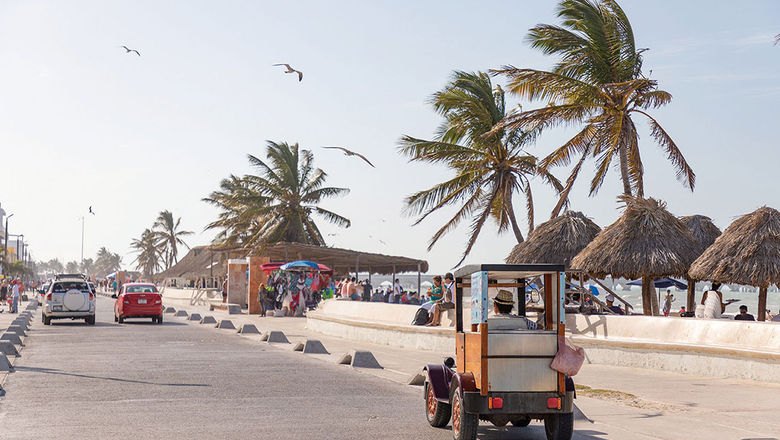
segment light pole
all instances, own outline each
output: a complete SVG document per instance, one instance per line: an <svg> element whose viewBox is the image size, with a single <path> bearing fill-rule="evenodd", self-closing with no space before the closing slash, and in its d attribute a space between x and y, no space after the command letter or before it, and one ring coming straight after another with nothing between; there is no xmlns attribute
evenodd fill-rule
<svg viewBox="0 0 780 440"><path fill-rule="evenodd" d="M14 214L12 213L6 217L5 226L4 248L4 262L8 264L8 236L9 238L8 229L8 221Z"/></svg>
<svg viewBox="0 0 780 440"><path fill-rule="evenodd" d="M81 257L80 262L84 261L83 255L84 249L84 233L85 229L84 225L85 221L85 217L83 215L81 218L82 225L81 244Z"/></svg>

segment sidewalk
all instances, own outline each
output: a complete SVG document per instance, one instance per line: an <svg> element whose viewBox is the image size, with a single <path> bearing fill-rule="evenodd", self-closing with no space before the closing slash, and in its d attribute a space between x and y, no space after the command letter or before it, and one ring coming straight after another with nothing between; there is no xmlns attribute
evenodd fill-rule
<svg viewBox="0 0 780 440"><path fill-rule="evenodd" d="M577 438L674 439L709 438L714 439L780 438L780 384L698 376L645 369L586 364L575 378L578 388L577 406L593 423L586 420L577 420ZM305 318L277 318L243 314L230 315L222 311L209 311L207 307L166 304L180 310L214 316L217 320L230 319L237 328L242 324L253 324L262 332L274 330L283 331L291 343L312 339L320 340L332 355L313 355L333 363L339 355L355 349L371 351L384 370L360 369L362 373L371 374L404 384L427 363L438 363L453 353L403 349L355 341L320 334L305 329ZM198 325L183 318L166 314L166 319ZM273 344L280 349L293 349L285 344ZM259 335L246 336L260 341Z"/></svg>

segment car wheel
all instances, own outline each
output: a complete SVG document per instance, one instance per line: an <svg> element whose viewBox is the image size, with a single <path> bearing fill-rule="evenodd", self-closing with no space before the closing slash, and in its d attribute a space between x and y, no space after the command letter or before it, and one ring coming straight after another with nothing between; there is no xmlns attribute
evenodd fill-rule
<svg viewBox="0 0 780 440"><path fill-rule="evenodd" d="M526 427L530 424L531 420L530 418L526 417L523 418L515 419L511 421L512 425L516 427Z"/></svg>
<svg viewBox="0 0 780 440"><path fill-rule="evenodd" d="M121 314L118 318L117 322L121 324L124 323L124 317L122 317Z"/></svg>
<svg viewBox="0 0 780 440"><path fill-rule="evenodd" d="M548 440L571 440L573 433L573 426L574 422L573 417L573 413L556 414L545 417L544 422L546 436Z"/></svg>
<svg viewBox="0 0 780 440"><path fill-rule="evenodd" d="M453 438L456 440L474 440L476 439L479 422L478 414L467 413L463 405L462 398L458 389L457 382L451 388L450 397L452 417L452 422Z"/></svg>
<svg viewBox="0 0 780 440"><path fill-rule="evenodd" d="M85 323L89 325L95 325L96 320L94 315L86 318L85 319Z"/></svg>
<svg viewBox="0 0 780 440"><path fill-rule="evenodd" d="M436 400L432 385L426 381L424 388L424 393L426 404L426 417L429 423L433 427L442 427L446 426L450 419L451 413L451 405L448 403L443 403Z"/></svg>
<svg viewBox="0 0 780 440"><path fill-rule="evenodd" d="M43 322L44 325L51 325L51 318L44 315Z"/></svg>
<svg viewBox="0 0 780 440"><path fill-rule="evenodd" d="M114 314L114 322L118 322L118 318L116 314Z"/></svg>
<svg viewBox="0 0 780 440"><path fill-rule="evenodd" d="M162 324L163 322L163 315L159 315L157 318L157 324Z"/></svg>

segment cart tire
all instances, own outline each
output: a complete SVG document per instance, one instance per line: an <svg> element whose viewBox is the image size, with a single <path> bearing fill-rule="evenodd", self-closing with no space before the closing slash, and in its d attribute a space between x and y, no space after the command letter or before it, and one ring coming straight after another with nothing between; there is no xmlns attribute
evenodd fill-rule
<svg viewBox="0 0 780 440"><path fill-rule="evenodd" d="M531 420L530 418L526 417L525 418L521 418L512 420L511 422L513 426L518 427L526 427L530 424Z"/></svg>
<svg viewBox="0 0 780 440"><path fill-rule="evenodd" d="M436 400L433 390L433 388L429 382L426 382L424 388L424 392L426 404L426 417L430 426L439 428L447 425L451 416L451 405L448 403L443 403Z"/></svg>
<svg viewBox="0 0 780 440"><path fill-rule="evenodd" d="M558 414L547 416L544 421L546 436L548 440L569 440L572 438L574 421L573 417L573 413L565 413L563 414Z"/></svg>
<svg viewBox="0 0 780 440"><path fill-rule="evenodd" d="M450 397L452 417L452 427L454 440L474 440L476 439L479 422L478 414L467 413L462 403L462 399L459 392L457 382L452 385L450 392Z"/></svg>

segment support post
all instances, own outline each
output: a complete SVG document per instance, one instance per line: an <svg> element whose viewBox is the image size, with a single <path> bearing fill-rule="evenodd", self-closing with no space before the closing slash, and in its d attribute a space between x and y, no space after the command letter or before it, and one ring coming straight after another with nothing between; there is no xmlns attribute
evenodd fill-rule
<svg viewBox="0 0 780 440"><path fill-rule="evenodd" d="M757 321L766 321L766 312L767 298L768 286L764 286L759 288L758 305L758 316L756 316Z"/></svg>
<svg viewBox="0 0 780 440"><path fill-rule="evenodd" d="M417 292L419 298L421 295L421 263L418 262L417 267L417 273L418 277L417 278Z"/></svg>
<svg viewBox="0 0 780 440"><path fill-rule="evenodd" d="M687 285L688 283L687 291L686 312L695 312L695 294L696 296L695 287L696 281L690 278L691 277L686 277Z"/></svg>

